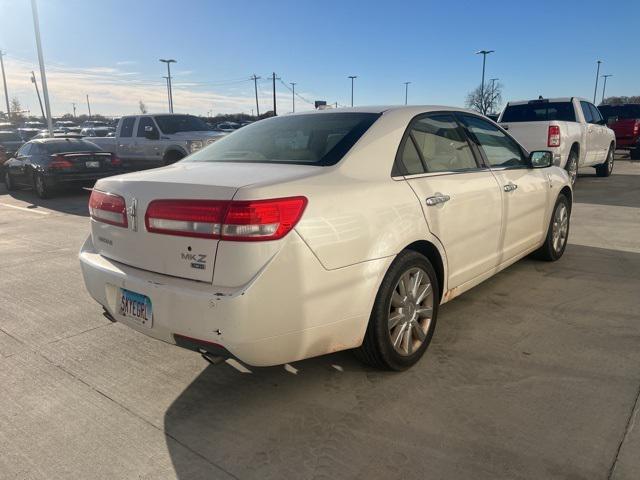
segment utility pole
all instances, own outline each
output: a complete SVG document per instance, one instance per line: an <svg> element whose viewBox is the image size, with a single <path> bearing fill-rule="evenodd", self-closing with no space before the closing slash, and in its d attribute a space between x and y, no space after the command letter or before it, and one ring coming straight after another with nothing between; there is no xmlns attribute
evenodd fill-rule
<svg viewBox="0 0 640 480"><path fill-rule="evenodd" d="M603 63L601 60L597 60L597 69L595 86L594 91L593 101L594 105L596 101L596 98L598 83L599 76L600 64Z"/></svg>
<svg viewBox="0 0 640 480"><path fill-rule="evenodd" d="M347 77L351 79L351 107L353 107L354 103L353 98L354 100L354 79L358 77L356 76L349 76Z"/></svg>
<svg viewBox="0 0 640 480"><path fill-rule="evenodd" d="M167 82L168 88L169 110L170 113L174 113L173 107L172 86L171 80L170 63L177 63L177 61L173 59L159 59L159 61L167 64Z"/></svg>
<svg viewBox="0 0 640 480"><path fill-rule="evenodd" d="M292 105L293 113L295 113L295 88L296 82L290 82L290 83L292 86Z"/></svg>
<svg viewBox="0 0 640 480"><path fill-rule="evenodd" d="M405 105L407 105L408 101L408 85L412 82L404 82L405 88Z"/></svg>
<svg viewBox="0 0 640 480"><path fill-rule="evenodd" d="M612 74L606 74L601 76L604 78L604 81L602 95L602 99L601 103L603 103L605 98L605 94L606 88L607 78L613 76Z"/></svg>
<svg viewBox="0 0 640 480"><path fill-rule="evenodd" d="M9 99L6 80L3 58L3 57L7 54L0 50L0 69L1 67L3 81L5 98L7 111L7 119L9 120L11 115L9 103Z"/></svg>
<svg viewBox="0 0 640 480"><path fill-rule="evenodd" d="M90 105L89 99L89 95L87 93L86 98L87 104L89 116L90 120L92 117Z"/></svg>
<svg viewBox="0 0 640 480"><path fill-rule="evenodd" d="M260 117L259 108L258 96L257 87L257 80L262 78L254 74L251 78L254 82L255 95L256 105L256 117Z"/></svg>
<svg viewBox="0 0 640 480"><path fill-rule="evenodd" d="M48 91L45 68L44 63L41 42L37 7L36 0L31 0L33 20L37 47L41 78L43 90L49 134L53 137L53 124L51 114Z"/></svg>
<svg viewBox="0 0 640 480"><path fill-rule="evenodd" d="M40 95L37 83L34 72L32 70L31 73L31 80L35 87L42 115L43 120L46 121L43 106Z"/></svg>
<svg viewBox="0 0 640 480"><path fill-rule="evenodd" d="M275 73L274 71L272 75L273 89L273 108L274 116L277 116L276 103L276 86L275 81L276 83L276 79L279 79L279 77L277 78Z"/></svg>
<svg viewBox="0 0 640 480"><path fill-rule="evenodd" d="M73 111L73 117L76 118L76 103L74 103L76 102L72 103Z"/></svg>
<svg viewBox="0 0 640 480"><path fill-rule="evenodd" d="M499 80L499 78L492 78L490 79L491 83L491 87L490 94L491 94L489 107L491 111L490 113L492 113L494 109L494 101L496 96L495 93L495 81Z"/></svg>
<svg viewBox="0 0 640 480"><path fill-rule="evenodd" d="M483 115L487 113L486 111L486 107L484 99L484 88L485 74L486 56L489 54L494 53L494 50L482 50L475 53L484 55L483 56L482 78L481 85L481 112Z"/></svg>

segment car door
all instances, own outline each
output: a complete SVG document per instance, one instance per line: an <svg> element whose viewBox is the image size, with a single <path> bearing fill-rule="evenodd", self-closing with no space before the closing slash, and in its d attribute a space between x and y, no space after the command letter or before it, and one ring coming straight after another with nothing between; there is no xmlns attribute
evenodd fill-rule
<svg viewBox="0 0 640 480"><path fill-rule="evenodd" d="M502 202L500 190L495 178L489 169L478 163L477 153L467 139L463 130L451 112L425 114L413 119L404 136L397 155L395 173L403 175L418 197L429 229L440 241L444 247L447 257L449 288L455 288L495 268L497 264L501 228Z"/></svg>
<svg viewBox="0 0 640 480"><path fill-rule="evenodd" d="M597 134L598 149L599 153L598 163L602 163L606 161L611 139L607 125L600 112L596 106L590 103L589 106L591 111L595 129Z"/></svg>
<svg viewBox="0 0 640 480"><path fill-rule="evenodd" d="M144 116L139 118L136 131L135 143L133 149L133 158L140 162L152 160L156 159L160 161L161 151L159 139L160 138L159 131L152 117L148 116Z"/></svg>
<svg viewBox="0 0 640 480"><path fill-rule="evenodd" d="M545 169L536 169L530 168L528 157L517 142L493 123L472 114L459 114L460 119L467 128L471 138L477 145L486 163L490 168L498 182L502 196L503 233L500 245L500 264L540 244L546 230L546 216L549 186L549 177Z"/></svg>
<svg viewBox="0 0 640 480"><path fill-rule="evenodd" d="M580 101L581 109L586 123L585 148L584 162L579 165L582 166L591 166L597 164L600 157L599 133L597 127L598 127L594 122L593 113L590 107L590 103L586 101Z"/></svg>
<svg viewBox="0 0 640 480"><path fill-rule="evenodd" d="M137 118L135 117L125 117L121 120L120 131L117 140L117 153L123 160L130 161L135 158L134 149L135 138L133 136Z"/></svg>
<svg viewBox="0 0 640 480"><path fill-rule="evenodd" d="M32 143L26 143L17 151L14 158L8 162L7 169L14 183L23 184L27 182L26 173L26 166L30 158L30 154L32 147Z"/></svg>

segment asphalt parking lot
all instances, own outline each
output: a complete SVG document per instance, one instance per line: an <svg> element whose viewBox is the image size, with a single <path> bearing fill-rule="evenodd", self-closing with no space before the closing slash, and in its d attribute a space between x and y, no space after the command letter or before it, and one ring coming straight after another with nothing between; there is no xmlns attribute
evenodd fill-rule
<svg viewBox="0 0 640 480"><path fill-rule="evenodd" d="M228 364L210 366L199 355L155 341L107 319L85 292L76 255L87 233L86 192L76 191L42 202L30 190L8 193L0 183L0 479L106 479L319 478L620 479L640 479L640 220L640 162L618 161L612 178L599 178L588 168L578 180L569 243L564 258L553 264L525 259L443 307L432 346L418 366L402 374L378 372L362 366L347 352L304 361L285 367L263 368L244 373Z"/></svg>

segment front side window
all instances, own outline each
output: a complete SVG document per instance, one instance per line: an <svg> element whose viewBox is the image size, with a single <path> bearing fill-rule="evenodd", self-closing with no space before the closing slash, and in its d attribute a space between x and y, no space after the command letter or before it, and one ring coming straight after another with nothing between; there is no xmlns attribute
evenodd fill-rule
<svg viewBox="0 0 640 480"><path fill-rule="evenodd" d="M120 137L132 137L133 133L133 130L135 122L135 117L127 117L122 120L122 123L120 131Z"/></svg>
<svg viewBox="0 0 640 480"><path fill-rule="evenodd" d="M323 166L332 165L340 161L343 157L380 115L375 113L324 113L318 113L277 117L259 121L237 130L188 157L185 161L203 162L284 163Z"/></svg>
<svg viewBox="0 0 640 480"><path fill-rule="evenodd" d="M471 134L472 139L476 142L483 152L490 166L495 167L519 168L524 167L528 167L528 163L523 154L521 149L517 143L493 124L485 120L475 116L463 114L461 118Z"/></svg>
<svg viewBox="0 0 640 480"><path fill-rule="evenodd" d="M145 135L145 128L147 127L151 127L153 131L154 130L156 129L155 125L150 117L141 117L138 123L137 133L137 137L144 137Z"/></svg>
<svg viewBox="0 0 640 480"><path fill-rule="evenodd" d="M599 111L595 105L589 103L589 107L591 111L594 123L599 123L602 121L602 117Z"/></svg>

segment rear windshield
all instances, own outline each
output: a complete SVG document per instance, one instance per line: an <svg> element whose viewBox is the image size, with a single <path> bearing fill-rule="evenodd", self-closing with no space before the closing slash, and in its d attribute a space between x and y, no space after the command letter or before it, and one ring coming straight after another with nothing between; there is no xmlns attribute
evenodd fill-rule
<svg viewBox="0 0 640 480"><path fill-rule="evenodd" d="M285 163L324 166L337 163L373 123L381 115L373 113L323 113L276 117L256 122L242 128L188 157L187 161L195 161L214 162L218 161L268 163Z"/></svg>
<svg viewBox="0 0 640 480"><path fill-rule="evenodd" d="M189 115L158 115L154 117L161 131L165 134L174 134L179 132L202 131L210 131L211 129L206 123L197 117Z"/></svg>
<svg viewBox="0 0 640 480"><path fill-rule="evenodd" d="M576 120L573 104L570 102L532 102L534 103L511 105L507 105L502 117L501 122L523 122L546 121L554 120L575 122Z"/></svg>
<svg viewBox="0 0 640 480"><path fill-rule="evenodd" d="M9 141L20 141L22 140L20 136L16 133L12 132L0 132L0 142Z"/></svg>
<svg viewBox="0 0 640 480"><path fill-rule="evenodd" d="M636 105L602 105L598 107L603 117L608 121L612 118L616 117L621 120L626 119L640 119L640 104Z"/></svg>
<svg viewBox="0 0 640 480"><path fill-rule="evenodd" d="M50 154L87 151L94 152L101 151L101 149L93 143L85 141L69 140L59 140L61 141L56 141L41 143L41 146Z"/></svg>

